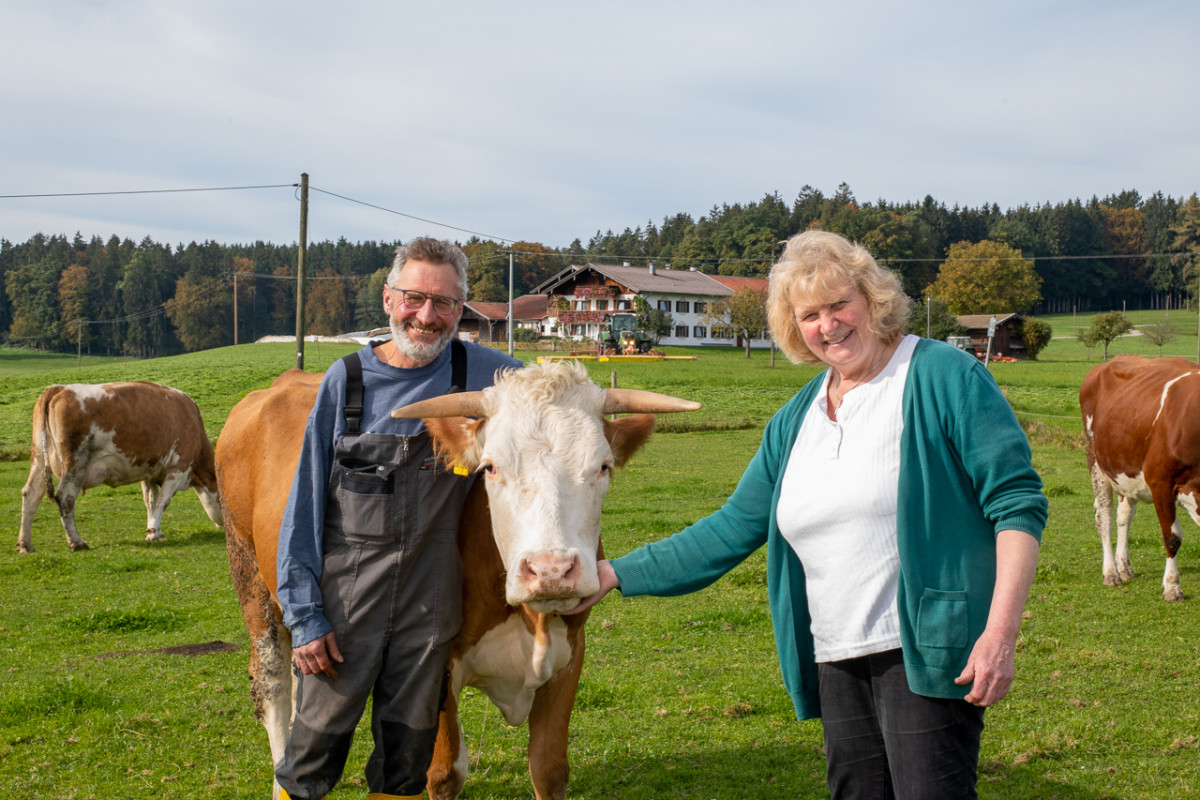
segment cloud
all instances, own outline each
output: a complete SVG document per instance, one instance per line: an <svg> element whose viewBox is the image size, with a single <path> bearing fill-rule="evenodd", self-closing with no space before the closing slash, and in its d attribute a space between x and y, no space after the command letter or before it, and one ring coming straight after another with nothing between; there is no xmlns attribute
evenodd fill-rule
<svg viewBox="0 0 1200 800"><path fill-rule="evenodd" d="M508 4L236 3L69 2L13 5L0 38L0 67L20 78L0 87L9 122L0 130L0 195L297 183L307 171L314 186L390 211L315 193L309 219L313 238L389 241L431 232L466 239L465 231L563 246L601 230L623 230L684 212L699 216L715 204L754 201L774 191L790 202L805 184L831 194L844 180L861 200L918 201L928 194L949 205L1052 203L1133 189L1182 197L1197 190L1200 155L1189 68L1200 43L1200 10L1186 3L1020 2L998 6L941 2L829 4L768 2L664 4ZM294 241L298 236L298 203L293 189L221 193L79 198L0 199L0 236L17 242L39 232L187 241Z"/></svg>

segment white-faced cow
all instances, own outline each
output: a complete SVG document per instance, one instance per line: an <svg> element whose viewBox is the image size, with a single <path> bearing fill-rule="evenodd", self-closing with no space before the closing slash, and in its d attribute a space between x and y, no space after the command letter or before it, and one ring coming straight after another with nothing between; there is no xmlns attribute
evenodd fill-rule
<svg viewBox="0 0 1200 800"><path fill-rule="evenodd" d="M393 415L424 420L444 458L483 474L468 495L458 537L464 568L464 622L452 648L451 687L442 716L427 788L432 799L457 798L467 775L467 753L457 714L458 695L465 685L484 691L513 726L529 720L529 771L537 800L563 799L568 781L568 728L583 661L585 614L558 616L597 589L601 507L614 467L623 464L650 437L655 413L694 410L698 404L648 392L601 389L589 381L582 366L557 363L503 373L489 390L448 395L398 410ZM277 534L301 446L302 432L321 377L289 369L268 389L251 393L233 408L216 448L232 575L252 641L250 673L256 712L267 729L274 762L283 755L293 708L290 638L275 598ZM637 416L608 420L603 415L639 411Z"/></svg>
<svg viewBox="0 0 1200 800"><path fill-rule="evenodd" d="M102 484L115 487L140 482L147 511L147 542L162 539L161 518L174 493L193 487L210 519L218 526L222 524L213 453L199 410L189 395L167 386L148 382L59 385L49 386L39 397L34 408L30 475L22 491L22 516L18 545L20 552L33 552L32 529L36 509L47 493L56 502L70 550L89 549L76 528L74 516L75 499L85 490ZM58 490L54 490L53 477L59 480Z"/></svg>
<svg viewBox="0 0 1200 800"><path fill-rule="evenodd" d="M1103 549L1103 583L1116 586L1133 577L1128 548L1129 529L1138 501L1153 501L1167 555L1163 581L1164 600L1183 599L1176 559L1183 532L1176 514L1176 504L1184 506L1195 523L1200 524L1200 373L1200 365L1181 358L1148 359L1133 355L1122 355L1089 371L1080 389L1080 404L1087 444L1087 457L1095 499L1095 518ZM1112 548L1112 492L1118 494L1116 556Z"/></svg>

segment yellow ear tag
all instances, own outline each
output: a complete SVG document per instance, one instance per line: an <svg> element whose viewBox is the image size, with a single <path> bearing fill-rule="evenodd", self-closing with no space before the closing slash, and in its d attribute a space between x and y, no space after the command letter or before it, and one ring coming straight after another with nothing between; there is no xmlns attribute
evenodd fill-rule
<svg viewBox="0 0 1200 800"><path fill-rule="evenodd" d="M453 466L452 470L453 474L464 477L469 474L467 467L463 462L456 462Z"/></svg>

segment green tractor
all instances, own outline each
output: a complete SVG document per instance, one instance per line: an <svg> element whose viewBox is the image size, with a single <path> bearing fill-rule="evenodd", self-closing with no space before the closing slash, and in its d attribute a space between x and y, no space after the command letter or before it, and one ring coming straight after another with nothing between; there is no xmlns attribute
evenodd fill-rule
<svg viewBox="0 0 1200 800"><path fill-rule="evenodd" d="M634 313L614 313L609 316L606 325L601 335L601 346L604 354L620 354L627 355L648 353L651 349L653 343L648 335L642 330L638 328L637 317Z"/></svg>

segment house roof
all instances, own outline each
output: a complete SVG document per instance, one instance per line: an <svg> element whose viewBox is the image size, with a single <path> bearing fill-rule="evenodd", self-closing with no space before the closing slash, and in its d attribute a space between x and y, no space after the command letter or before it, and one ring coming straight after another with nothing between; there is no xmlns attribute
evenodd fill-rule
<svg viewBox="0 0 1200 800"><path fill-rule="evenodd" d="M756 291L765 292L768 290L768 280L764 278L741 276L707 275L710 279L719 283L728 288L733 292L748 288Z"/></svg>
<svg viewBox="0 0 1200 800"><path fill-rule="evenodd" d="M530 294L513 299L513 314L515 320L539 320L545 318L548 314L548 296L544 294ZM464 306L478 316L485 319L494 321L507 319L508 313L508 302L501 302L465 301Z"/></svg>
<svg viewBox="0 0 1200 800"><path fill-rule="evenodd" d="M713 277L693 270L677 270L643 267L589 263L585 265L567 269L537 287L536 291L550 293L567 283L579 279L590 271L627 288L633 293L711 296L731 296L734 290L718 282L715 286Z"/></svg>
<svg viewBox="0 0 1200 800"><path fill-rule="evenodd" d="M999 326L1011 320L1016 319L1020 321L1024 321L1024 315L1013 312L1009 313L962 315L956 317L956 320L959 325L969 329L987 329L991 319L994 315Z"/></svg>

